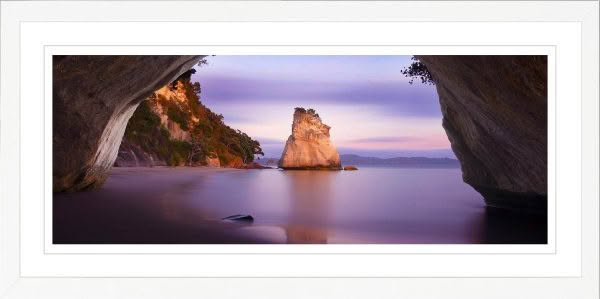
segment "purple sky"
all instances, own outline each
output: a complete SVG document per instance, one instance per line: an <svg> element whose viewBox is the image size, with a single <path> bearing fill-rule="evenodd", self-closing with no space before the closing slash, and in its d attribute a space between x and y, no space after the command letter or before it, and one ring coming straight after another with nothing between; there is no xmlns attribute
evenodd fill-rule
<svg viewBox="0 0 600 299"><path fill-rule="evenodd" d="M280 157L285 141L291 133L291 124L294 107L314 108L320 115L324 123L331 126L331 137L340 154L356 154L386 158L400 156L454 157L441 124L441 114L435 87L416 83L411 85L399 71L410 64L410 56L210 56L207 65L196 67L197 71L192 80L200 82L202 87L201 101L214 112L223 114L227 125L245 132L250 136L260 141L266 157Z"/></svg>

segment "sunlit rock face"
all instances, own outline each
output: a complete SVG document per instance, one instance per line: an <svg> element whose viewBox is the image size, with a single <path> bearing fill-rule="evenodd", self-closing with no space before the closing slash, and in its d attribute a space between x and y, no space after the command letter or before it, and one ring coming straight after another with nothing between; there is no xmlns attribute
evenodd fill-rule
<svg viewBox="0 0 600 299"><path fill-rule="evenodd" d="M179 81L175 89L171 90L168 86L164 86L153 93L147 100L150 104L153 113L159 117L161 125L168 131L170 138L180 141L190 141L191 137L189 132L182 129L179 124L168 117L167 108L162 106L156 97L161 96L168 101L176 101L186 106L188 100L182 85ZM141 144L131 143L126 137L122 139L114 165L117 167L141 167L168 166L167 160L161 158L155 153L145 150ZM190 119L189 122L195 121Z"/></svg>
<svg viewBox="0 0 600 299"><path fill-rule="evenodd" d="M83 56L53 56L53 191L75 191L89 189L101 186L106 179L109 170L115 161L122 138L129 119L140 102L157 90L172 81L199 61L204 56L103 56L99 55Z"/></svg>
<svg viewBox="0 0 600 299"><path fill-rule="evenodd" d="M222 165L220 165L220 161L218 157L215 153L212 153L206 156L206 165L209 167L213 167L218 168Z"/></svg>
<svg viewBox="0 0 600 299"><path fill-rule="evenodd" d="M153 109L156 114L160 117L161 123L169 132L171 138L181 141L190 141L191 137L189 131L183 130L179 124L168 117L167 108L161 105L160 101L154 101ZM162 96L168 101L175 101L184 107L189 107L188 101L190 101L185 94L185 90L181 82L177 82L175 89L173 90L165 86L157 90L154 94L156 96ZM198 121L198 119L189 119L190 124Z"/></svg>
<svg viewBox="0 0 600 299"><path fill-rule="evenodd" d="M443 125L453 150L461 164L464 181L481 193L489 206L528 211L546 214L547 204L547 56L419 56L418 58L425 64L435 81L443 116Z"/></svg>
<svg viewBox="0 0 600 299"><path fill-rule="evenodd" d="M331 142L329 133L330 127L322 123L321 119L317 113L312 109L306 110L302 108L296 108L293 117L292 132L287 141L280 160L278 166L284 169L328 169L337 170L341 169L341 164L338 152Z"/></svg>

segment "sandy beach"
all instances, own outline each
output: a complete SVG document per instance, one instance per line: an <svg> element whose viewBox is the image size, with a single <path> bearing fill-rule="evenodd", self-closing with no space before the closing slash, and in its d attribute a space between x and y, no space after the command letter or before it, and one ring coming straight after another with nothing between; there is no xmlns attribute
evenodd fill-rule
<svg viewBox="0 0 600 299"><path fill-rule="evenodd" d="M53 217L53 241L57 244L268 244L276 243L311 244L462 244L485 243L545 243L545 218L504 215L486 208L478 194L462 182L459 169L362 168L358 171L286 171L275 169L237 169L197 167L113 168L105 186L95 191L54 194ZM223 218L236 214L253 215L254 222L222 221Z"/></svg>
<svg viewBox="0 0 600 299"><path fill-rule="evenodd" d="M183 244L274 243L278 240L254 237L246 230L241 230L248 224L224 222L219 218L212 218L195 209L186 209L187 205L181 201L190 200L185 187L200 182L217 173L250 171L246 170L200 167L186 167L170 168L164 167L142 168L120 168L114 167L105 185L99 190L84 192L54 194L53 205L53 243L58 244L100 244L104 243L119 244Z"/></svg>

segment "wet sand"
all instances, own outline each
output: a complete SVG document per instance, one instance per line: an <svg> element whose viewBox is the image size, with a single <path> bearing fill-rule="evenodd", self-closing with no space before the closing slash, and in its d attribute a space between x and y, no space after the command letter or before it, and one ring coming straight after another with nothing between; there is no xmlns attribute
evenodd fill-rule
<svg viewBox="0 0 600 299"><path fill-rule="evenodd" d="M462 182L460 169L361 169L357 171L284 171L273 169L170 168L156 167L152 168L114 168L104 186L99 190L83 192L54 194L53 207L53 243L58 244L267 244L275 243L400 244L538 244L547 242L546 217L509 213L486 208L480 195ZM255 219L253 223L239 222L225 222L220 219L237 214L251 214Z"/></svg>
<svg viewBox="0 0 600 299"><path fill-rule="evenodd" d="M177 168L155 167L152 168L113 168L109 178L103 187L98 190L83 192L54 194L53 203L53 243L58 244L212 244L247 243L273 243L278 241L258 237L239 230L249 224L224 222L219 218L208 217L198 210L184 208L188 206L178 201L188 200L179 194L188 185L197 183L216 173L247 171L246 170L211 168Z"/></svg>

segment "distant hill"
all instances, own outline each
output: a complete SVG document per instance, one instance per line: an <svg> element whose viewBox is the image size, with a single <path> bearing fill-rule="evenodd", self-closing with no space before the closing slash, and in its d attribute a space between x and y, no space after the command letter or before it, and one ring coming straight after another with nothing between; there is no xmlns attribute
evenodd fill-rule
<svg viewBox="0 0 600 299"><path fill-rule="evenodd" d="M253 161L264 166L277 167L279 159L280 158L268 157L262 157Z"/></svg>
<svg viewBox="0 0 600 299"><path fill-rule="evenodd" d="M369 166L388 167L405 167L428 168L455 168L460 167L458 160L449 158L438 158L416 157L403 157L387 158L365 157L352 154L344 154L339 156L343 165Z"/></svg>
<svg viewBox="0 0 600 299"><path fill-rule="evenodd" d="M405 157L385 158L367 157L351 154L342 154L340 156L341 162L343 166L351 165L360 166L383 167L394 167L417 168L456 168L460 167L458 160L449 158L438 158L416 157ZM266 157L254 161L262 165L269 166L277 166L278 158L270 157Z"/></svg>

